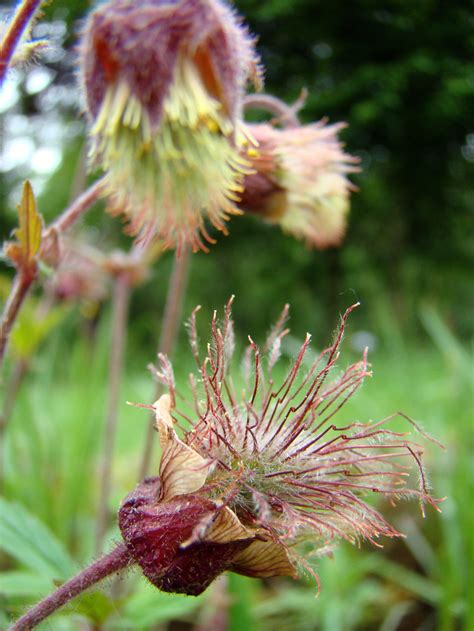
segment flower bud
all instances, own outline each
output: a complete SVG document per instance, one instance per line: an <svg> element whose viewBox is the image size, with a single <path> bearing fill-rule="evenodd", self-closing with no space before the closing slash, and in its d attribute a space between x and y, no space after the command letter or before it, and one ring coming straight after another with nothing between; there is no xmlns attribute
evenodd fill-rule
<svg viewBox="0 0 474 631"><path fill-rule="evenodd" d="M213 242L205 227L205 217L219 230L226 233L225 222L230 215L239 213L236 204L248 166L245 148L248 142L239 122L243 91L250 74L257 80L259 71L252 40L229 7L218 0L148 0L138 3L133 0L111 0L92 12L87 22L81 48L81 76L91 128L91 161L105 169L105 188L111 213L122 213L129 220L129 232L145 242L156 237L164 241L165 248L189 244L194 249L206 249L204 241Z"/></svg>
<svg viewBox="0 0 474 631"><path fill-rule="evenodd" d="M349 193L352 186L345 175L358 170L354 165L358 160L344 152L336 135L342 124L328 126L322 121L315 124L280 130L267 124L248 126L258 145L258 153L251 159L255 172L246 176L243 193L239 205L242 210L259 215L270 223L281 225L283 231L305 241L308 246L321 249L339 244L344 236L349 208Z"/></svg>

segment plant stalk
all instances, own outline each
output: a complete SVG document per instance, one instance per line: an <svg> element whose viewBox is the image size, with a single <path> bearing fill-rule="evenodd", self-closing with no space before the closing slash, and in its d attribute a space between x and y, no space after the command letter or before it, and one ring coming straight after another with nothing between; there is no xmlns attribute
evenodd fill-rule
<svg viewBox="0 0 474 631"><path fill-rule="evenodd" d="M85 213L100 196L103 180L98 180L85 192L78 198L46 229L43 235L43 243L41 249L41 256L47 256L49 249L53 243L54 236L62 232L71 226L79 217ZM10 332L26 296L37 275L28 271L19 271L16 276L2 316L0 328L0 368L3 362L3 359L7 345Z"/></svg>
<svg viewBox="0 0 474 631"><path fill-rule="evenodd" d="M76 576L66 582L55 591L37 604L11 626L8 631L29 631L68 602L92 586L108 576L125 568L134 563L129 554L125 544L121 543L110 552L99 559L83 570Z"/></svg>
<svg viewBox="0 0 474 631"><path fill-rule="evenodd" d="M23 0L18 6L15 13L8 26L7 31L0 46L0 86L2 85L15 52L23 34L31 20L41 4L42 0Z"/></svg>
<svg viewBox="0 0 474 631"><path fill-rule="evenodd" d="M44 238L45 238L52 232L62 233L74 223L98 200L101 194L103 185L103 179L99 179L93 184L77 198L73 201L69 207L57 218L54 221L47 229Z"/></svg>
<svg viewBox="0 0 474 631"><path fill-rule="evenodd" d="M170 355L174 349L182 313L183 300L186 287L191 253L189 248L183 248L180 254L176 256L170 281L166 301L158 349L158 353ZM148 426L139 474L139 480L144 479L148 474L153 451L154 417L152 416ZM162 385L158 383L155 391L154 400L158 399L164 391Z"/></svg>
<svg viewBox="0 0 474 631"><path fill-rule="evenodd" d="M307 96L307 90L302 90L300 97L291 106L274 96L266 94L251 94L246 96L243 103L244 109L261 109L277 116L286 127L291 128L298 127L300 122L297 114L304 104Z"/></svg>
<svg viewBox="0 0 474 631"><path fill-rule="evenodd" d="M26 271L19 270L14 279L13 284L2 315L0 327L0 367L2 365L10 334L18 314L31 286L35 280L36 274Z"/></svg>
<svg viewBox="0 0 474 631"><path fill-rule="evenodd" d="M108 503L110 494L113 456L117 428L119 403L121 381L123 372L124 358L127 334L127 329L130 295L130 282L128 273L124 272L118 274L115 279L113 294L112 311L112 324L111 351L109 365L108 401L105 431L103 456L100 464L98 477L100 486L96 528L96 534L95 549L97 554L101 553L107 526Z"/></svg>

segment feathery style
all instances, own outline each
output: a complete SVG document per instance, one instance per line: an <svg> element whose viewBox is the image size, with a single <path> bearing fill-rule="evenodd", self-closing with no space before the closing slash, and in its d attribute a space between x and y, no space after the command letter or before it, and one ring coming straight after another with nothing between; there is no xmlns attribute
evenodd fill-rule
<svg viewBox="0 0 474 631"><path fill-rule="evenodd" d="M195 311L190 322L190 341L198 370L190 379L193 402L187 407L178 399L172 367L166 356L160 356L159 378L170 391L153 405L162 448L159 477L146 479L125 501L119 513L119 523L130 552L150 581L162 590L196 595L202 592L219 573L228 570L252 577L296 576L299 566L313 572L297 546L321 555L339 537L354 543L363 538L375 543L379 536L395 537L401 534L363 497L378 494L395 501L410 496L436 507L437 503L429 494L422 464L422 446L385 427L390 417L374 423L335 422L335 416L369 373L366 355L330 380L335 371L347 317L354 307L347 309L334 342L308 363L310 336L306 338L286 376L277 380L274 376L285 334L286 308L261 351L251 339L244 362L248 383L240 395L232 376L231 361L235 346L230 301L221 326L213 318L211 342L203 359L199 354ZM412 466L419 472L419 489L408 485Z"/></svg>

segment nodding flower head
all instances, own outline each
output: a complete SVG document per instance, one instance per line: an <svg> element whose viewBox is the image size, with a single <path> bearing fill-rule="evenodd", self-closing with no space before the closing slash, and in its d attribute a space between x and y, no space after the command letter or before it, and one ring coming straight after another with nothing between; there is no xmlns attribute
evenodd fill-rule
<svg viewBox="0 0 474 631"><path fill-rule="evenodd" d="M172 366L164 355L157 376L170 390L153 405L162 448L159 477L146 480L126 499L119 513L119 524L132 556L141 566L145 575L161 590L194 594L202 592L217 575L226 570L253 577L296 576L298 568L312 569L297 544L304 544L305 553L323 554L338 537L354 542L364 538L374 542L380 536L394 537L400 535L363 496L378 494L394 502L401 497L413 497L436 506L429 493L422 465L422 446L385 427L389 419L367 423L337 423L333 417L369 374L366 356L329 380L335 369L346 320L352 308L347 310L333 344L308 361L310 337L305 340L287 374L279 379L275 367L285 333L286 308L261 351L251 339L243 362L247 386L242 392L231 367L234 339L229 302L222 324L212 320L212 338L203 359L199 353L194 312L190 325L191 344L198 372L190 378L192 402L178 406ZM410 488L408 481L412 464L419 472L420 488Z"/></svg>
<svg viewBox="0 0 474 631"><path fill-rule="evenodd" d="M248 171L247 149L250 145L240 122L242 96L247 79L259 80L259 69L253 41L232 10L219 0L110 0L92 12L87 21L81 46L81 76L91 128L91 161L104 169L110 212L122 214L129 220L129 232L144 242L157 237L168 247L187 245L206 250L205 241L212 242L204 224L206 216L219 231L226 232L225 223L230 215L240 213L236 205L244 176Z"/></svg>
<svg viewBox="0 0 474 631"><path fill-rule="evenodd" d="M308 246L321 249L339 244L344 236L349 208L349 197L352 186L347 177L347 173L357 171L355 165L358 160L344 152L337 135L343 124L327 125L324 120L317 123L293 128L279 129L267 124L248 126L259 147L258 152L252 160L253 172L246 177L240 208L247 212L258 214L270 223L279 224L283 231L305 241Z"/></svg>

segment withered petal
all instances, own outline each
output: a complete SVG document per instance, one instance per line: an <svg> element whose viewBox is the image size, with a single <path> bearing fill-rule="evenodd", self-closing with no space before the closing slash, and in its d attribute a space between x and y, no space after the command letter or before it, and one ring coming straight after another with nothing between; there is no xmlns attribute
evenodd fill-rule
<svg viewBox="0 0 474 631"><path fill-rule="evenodd" d="M163 453L160 468L160 477L162 484L163 494L161 500L168 501L174 497L187 494L191 494L197 491L203 486L205 482L212 464L186 445L176 437L166 448Z"/></svg>
<svg viewBox="0 0 474 631"><path fill-rule="evenodd" d="M229 569L234 572L242 575L257 578L263 578L279 576L290 576L297 579L297 574L296 569L290 560L288 553L284 546L270 541L259 541L257 540L235 557Z"/></svg>
<svg viewBox="0 0 474 631"><path fill-rule="evenodd" d="M159 430L161 443L163 451L160 467L160 477L162 488L162 501L168 501L172 498L177 496L194 493L204 485L212 464L178 438L173 428L173 421L169 412L171 404L169 395L163 395L154 405L157 426Z"/></svg>
<svg viewBox="0 0 474 631"><path fill-rule="evenodd" d="M227 507L223 507L219 512L212 524L203 537L203 541L215 543L227 543L233 541L244 540L255 537L255 533L246 528L240 521L233 511Z"/></svg>

